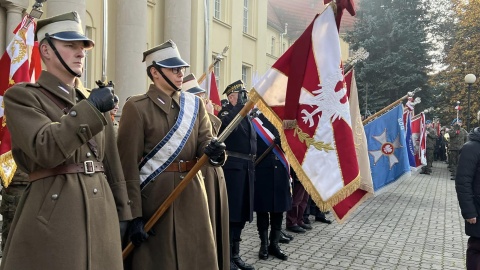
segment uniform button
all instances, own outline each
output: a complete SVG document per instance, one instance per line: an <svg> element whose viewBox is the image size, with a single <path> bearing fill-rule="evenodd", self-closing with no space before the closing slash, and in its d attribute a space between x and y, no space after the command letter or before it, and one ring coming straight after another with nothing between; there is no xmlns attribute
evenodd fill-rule
<svg viewBox="0 0 480 270"><path fill-rule="evenodd" d="M171 107L172 109L176 107L172 104Z"/></svg>
<svg viewBox="0 0 480 270"><path fill-rule="evenodd" d="M179 178L182 180L185 178L184 174L183 176L182 174Z"/></svg>
<svg viewBox="0 0 480 270"><path fill-rule="evenodd" d="M81 133L85 133L86 132L86 128L81 128L80 132L81 130Z"/></svg>
<svg viewBox="0 0 480 270"><path fill-rule="evenodd" d="M93 190L93 194L97 194L98 193L98 189L94 188Z"/></svg>
<svg viewBox="0 0 480 270"><path fill-rule="evenodd" d="M132 201L130 200L128 200L127 204L130 205L132 204Z"/></svg>
<svg viewBox="0 0 480 270"><path fill-rule="evenodd" d="M274 167L277 168L277 166Z"/></svg>
<svg viewBox="0 0 480 270"><path fill-rule="evenodd" d="M86 157L91 157L91 153L89 152L87 152L86 155Z"/></svg>
<svg viewBox="0 0 480 270"><path fill-rule="evenodd" d="M57 200L59 196L57 195L59 194L53 194L51 197L52 200Z"/></svg>
<svg viewBox="0 0 480 270"><path fill-rule="evenodd" d="M77 112L74 110L73 110L69 112L69 115L73 117L76 117L77 116Z"/></svg>

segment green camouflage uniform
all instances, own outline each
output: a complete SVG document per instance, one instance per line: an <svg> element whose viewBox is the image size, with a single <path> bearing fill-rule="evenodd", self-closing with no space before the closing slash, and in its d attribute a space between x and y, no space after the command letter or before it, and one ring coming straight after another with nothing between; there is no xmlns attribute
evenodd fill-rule
<svg viewBox="0 0 480 270"><path fill-rule="evenodd" d="M451 161L452 174L454 178L456 174L459 152L459 151L465 142L467 142L467 136L468 134L466 130L462 128L458 125L454 125L452 129L449 132L450 139L449 150L449 161Z"/></svg>
<svg viewBox="0 0 480 270"><path fill-rule="evenodd" d="M1 192L2 198L0 209L0 213L3 217L2 226L2 234L1 249L3 252L6 241L9 232L11 227L17 206L24 191L28 183L29 183L27 174L17 169L15 173L11 183L7 188L3 188Z"/></svg>
<svg viewBox="0 0 480 270"><path fill-rule="evenodd" d="M436 142L437 137L436 130L432 127L431 127L427 129L426 152L427 163L426 170L430 172L432 171L432 165L434 158L434 153Z"/></svg>

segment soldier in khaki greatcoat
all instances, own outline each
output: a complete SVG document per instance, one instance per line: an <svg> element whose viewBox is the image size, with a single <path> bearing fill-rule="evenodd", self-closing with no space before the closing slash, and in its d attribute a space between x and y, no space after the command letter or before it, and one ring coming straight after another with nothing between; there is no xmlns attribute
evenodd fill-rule
<svg viewBox="0 0 480 270"><path fill-rule="evenodd" d="M174 42L170 40L143 53L148 75L153 82L146 94L132 96L124 105L119 127L117 143L125 176L129 185L129 195L132 201L132 214L135 218L129 226L129 235L135 248L130 256L131 263L125 266L135 270L155 270L160 269L177 270L214 270L218 268L214 236L210 220L208 204L203 177L197 174L154 226L150 237L144 230L144 225L191 169L204 152L209 156L211 165L220 166L225 158L225 144L211 143L212 138L211 125L204 104L198 97L181 91L185 68L189 65L182 59Z"/></svg>
<svg viewBox="0 0 480 270"><path fill-rule="evenodd" d="M218 258L219 269L227 270L230 269L229 227L228 197L227 193L224 173L222 167L217 167L203 166L202 171L205 176L205 184L208 200L210 217L214 234ZM214 105L211 100L205 98L205 90L198 85L197 80L193 74L190 74L184 77L182 89L184 91L198 96L205 102L205 106L212 126L212 132L214 136L217 136L222 123L220 119L214 115Z"/></svg>
<svg viewBox="0 0 480 270"><path fill-rule="evenodd" d="M449 159L451 159L452 171L452 175L451 180L455 180L457 169L459 153L464 143L466 143L468 139L468 132L462 128L462 120L455 118L452 122L452 129L450 129L448 133L450 138L449 151Z"/></svg>
<svg viewBox="0 0 480 270"><path fill-rule="evenodd" d="M71 269L75 270L96 269L123 269L119 220L123 221L131 219L126 187L113 137L113 127L107 112L114 107L112 88L104 87L95 89L90 92L83 88L78 78L83 70L85 51L93 47L94 43L85 36L77 12L71 12L47 19L38 21L36 36L40 43L39 49L45 67L36 83L25 83L19 84L6 91L4 98L7 125L11 134L13 156L19 168L29 174L29 183L19 204L7 241L0 269L5 270L34 269Z"/></svg>

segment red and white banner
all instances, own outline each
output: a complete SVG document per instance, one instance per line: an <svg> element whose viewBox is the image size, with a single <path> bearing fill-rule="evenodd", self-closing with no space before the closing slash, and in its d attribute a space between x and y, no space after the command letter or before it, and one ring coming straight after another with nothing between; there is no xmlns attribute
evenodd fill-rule
<svg viewBox="0 0 480 270"><path fill-rule="evenodd" d="M412 140L414 144L416 166L426 165L426 137L425 130L426 132L425 123L425 114L421 113L414 117L411 122L412 132Z"/></svg>
<svg viewBox="0 0 480 270"><path fill-rule="evenodd" d="M210 87L209 92L209 97L208 97L212 102L214 106L214 113L216 116L221 109L221 102L219 93L218 88L216 82L216 78L214 72L215 71L212 71L202 83L201 81L200 87L204 89L207 89L207 83Z"/></svg>
<svg viewBox="0 0 480 270"><path fill-rule="evenodd" d="M370 160L368 154L368 148L367 141L360 113L358 97L358 91L354 74L354 70L353 69L345 75L345 80L347 87L347 92L349 99L350 109L350 113L352 121L352 127L354 138L356 154L359 165L361 180L361 186L350 195L333 207L333 212L338 221L341 222L347 218L361 203L373 195L374 191L370 166Z"/></svg>
<svg viewBox="0 0 480 270"><path fill-rule="evenodd" d="M281 134L282 145L292 166L303 185L319 208L323 210L329 209L343 200L356 191L361 185L360 172L356 154L347 91L342 69L339 33L336 25L333 5L329 4L322 13L316 16L314 20L297 40L276 62L270 70L258 81L250 92L251 98L266 117L274 124Z"/></svg>
<svg viewBox="0 0 480 270"><path fill-rule="evenodd" d="M38 53L38 49L31 51L35 44L34 40L35 22L26 15L22 21L15 30L13 39L8 45L4 54L0 59L0 101L3 105L3 97L8 88L17 83L24 82L30 82L31 78L36 79L32 74L37 77L39 76L38 68L41 68L40 57ZM11 141L10 134L6 126L6 120L4 116L4 110L2 105L0 108L0 116L2 124L0 127L0 176L4 186L8 186L14 174L16 167L11 151Z"/></svg>

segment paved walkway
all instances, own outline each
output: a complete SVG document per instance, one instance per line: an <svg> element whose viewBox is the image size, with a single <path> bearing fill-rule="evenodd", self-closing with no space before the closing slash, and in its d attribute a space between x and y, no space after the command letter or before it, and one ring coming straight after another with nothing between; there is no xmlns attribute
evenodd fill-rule
<svg viewBox="0 0 480 270"><path fill-rule="evenodd" d="M256 222L247 225L242 235L241 254L244 259L255 266L257 270L286 269L293 270L314 269L337 270L352 270L383 269L387 270L420 269L465 269L464 261L467 238L463 232L463 220L460 214L453 181L450 180L450 175L444 162L434 162L433 175L423 175L413 171L411 176L401 179L377 192L374 197L363 203L344 224L333 223L329 225L312 221L313 230L303 234L294 234L295 239L288 244L281 244L282 248L290 256L286 262L271 257L267 260L259 260L257 254L260 243L256 229ZM331 215L326 216L333 220Z"/></svg>
<svg viewBox="0 0 480 270"><path fill-rule="evenodd" d="M463 219L460 214L455 191L454 181L450 181L450 174L444 162L434 162L433 175L424 175L414 171L410 177L405 177L385 187L361 205L344 224L333 223L329 225L312 221L313 230L303 234L295 234L295 239L288 244L281 244L282 249L290 256L286 262L271 257L267 260L259 260L257 254L260 243L256 229L255 221L247 225L242 236L241 251L242 257L255 266L257 270L278 269L314 269L339 270L350 269L355 270L378 269L392 270L409 269L465 269L464 261L467 238L463 232ZM334 219L330 214L327 218Z"/></svg>

